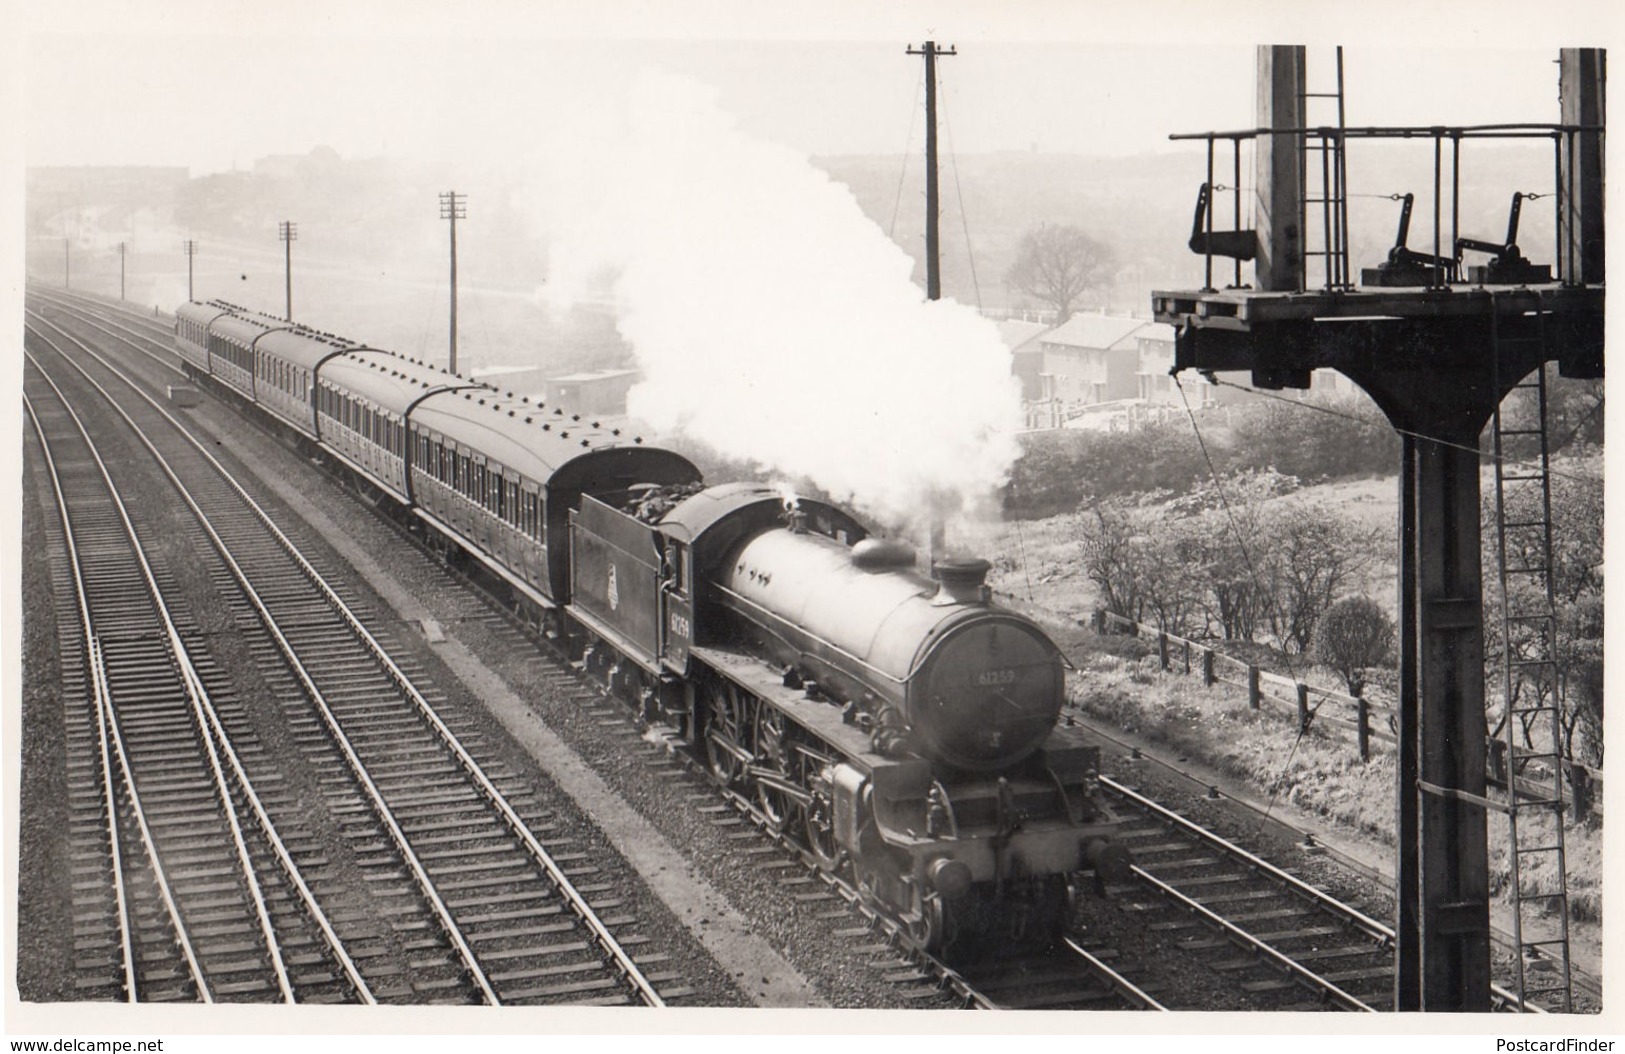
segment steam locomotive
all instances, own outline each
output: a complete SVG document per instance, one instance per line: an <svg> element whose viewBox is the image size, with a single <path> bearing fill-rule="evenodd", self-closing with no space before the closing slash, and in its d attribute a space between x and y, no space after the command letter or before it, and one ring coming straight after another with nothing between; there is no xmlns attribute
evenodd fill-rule
<svg viewBox="0 0 1625 1054"><path fill-rule="evenodd" d="M912 547L873 536L853 515L831 504L750 482L707 487L690 460L614 429L410 359L219 301L185 303L176 312L176 347L188 374L261 411L308 448L336 462L379 501L441 545L481 564L509 590L516 605L591 675L649 719L671 725L719 783L752 800L767 823L800 843L822 869L841 871L922 950L959 958L1057 939L1068 922L1079 876L1092 872L1098 887L1126 876L1129 857L1114 839L1116 821L1099 797L1099 751L1059 724L1064 664L1056 645L1030 619L990 604L985 560L942 560L932 578L916 573Z"/></svg>

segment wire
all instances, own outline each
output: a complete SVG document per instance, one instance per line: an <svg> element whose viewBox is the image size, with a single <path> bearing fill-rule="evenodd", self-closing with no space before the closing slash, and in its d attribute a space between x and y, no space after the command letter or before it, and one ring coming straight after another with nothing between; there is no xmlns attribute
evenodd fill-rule
<svg viewBox="0 0 1625 1054"><path fill-rule="evenodd" d="M911 150L915 119L920 109L920 99L923 88L923 77L916 84L916 92L910 110L910 118L896 194L894 201L894 206L888 230L888 238L893 238L900 209L900 204Z"/></svg>
<svg viewBox="0 0 1625 1054"><path fill-rule="evenodd" d="M1027 589L1027 599L1030 604L1034 599L1033 590L1027 558L1025 552L1024 535L1019 517L1015 522L1018 538L1018 548Z"/></svg>
<svg viewBox="0 0 1625 1054"><path fill-rule="evenodd" d="M1251 387L1219 378L1215 374L1210 382L1217 386L1234 388L1287 404L1368 426L1387 426L1397 434L1423 440L1442 446L1474 453L1493 461L1495 455L1482 451L1479 447L1456 443L1426 434L1399 428L1387 420L1361 416L1316 403L1285 397L1268 390ZM1581 482L1602 482L1602 477L1579 473L1566 473L1549 469L1549 475ZM1600 398L1583 421L1572 430L1557 449L1571 441L1584 425L1603 405ZM1528 459L1502 457L1502 462L1515 464ZM1557 453L1555 448L1549 455Z"/></svg>
<svg viewBox="0 0 1625 1054"><path fill-rule="evenodd" d="M1244 536L1237 522L1181 380L1176 373L1174 378L1200 450L1208 468L1227 520L1236 538L1243 560L1255 589L1268 598L1282 627L1287 621L1273 590L1264 590L1262 581L1255 568ZM1272 783L1269 800L1263 814L1264 821L1270 817L1279 792L1297 750L1319 710L1328 697L1324 696L1309 710L1307 720L1300 722L1297 735L1287 756L1282 763L1281 773ZM1282 656L1293 681L1302 681L1291 653L1282 649Z"/></svg>
<svg viewBox="0 0 1625 1054"><path fill-rule="evenodd" d="M947 119L945 109L939 109L947 139L950 164L953 172L956 194L959 206L969 265L977 307L979 311L983 308L975 262L975 256L968 226L968 216L965 209L959 174L957 167L957 156L953 143L951 126Z"/></svg>

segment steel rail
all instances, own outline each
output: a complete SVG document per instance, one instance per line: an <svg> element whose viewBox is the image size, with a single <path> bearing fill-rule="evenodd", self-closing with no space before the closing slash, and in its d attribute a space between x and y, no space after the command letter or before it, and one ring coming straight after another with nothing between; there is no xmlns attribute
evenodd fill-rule
<svg viewBox="0 0 1625 1054"><path fill-rule="evenodd" d="M126 1002L138 1002L138 989L135 972L130 908L125 894L121 843L117 827L117 798L112 775L112 763L104 714L107 690L100 646L90 617L77 549L64 493L53 453L29 398L24 392L24 406L39 442L55 495L57 508L62 523L69 566L75 589L75 599L85 640L94 703L101 774L102 796L108 820L109 853L113 879L121 958L121 971L125 980Z"/></svg>
<svg viewBox="0 0 1625 1054"><path fill-rule="evenodd" d="M375 1005L377 1000L348 953L341 939L304 878L257 792L253 790L247 773L219 718L217 710L211 705L207 712L215 735L226 752L234 773L244 789L245 800L249 803L286 873L328 945L360 999L365 1005Z"/></svg>
<svg viewBox="0 0 1625 1054"><path fill-rule="evenodd" d="M1385 947L1392 947L1396 936L1393 928L1326 894L1256 856L1152 802L1109 777L1101 776L1100 782L1117 793L1166 819L1183 827L1216 847L1234 854L1270 876L1288 884L1296 891L1310 898L1327 909L1353 921ZM1519 1001L1516 995L1502 985L1491 983L1491 995L1508 1005L1517 1006ZM1524 1011L1543 1015L1549 1011L1533 1004L1525 1004Z"/></svg>
<svg viewBox="0 0 1625 1054"><path fill-rule="evenodd" d="M259 880L231 793L231 789L204 711L213 711L212 702L173 620L122 497L96 445L77 412L34 355L25 351L25 356L57 394L81 434L105 482L114 510L123 526L157 614L161 622L167 647L177 667L204 746L223 814L229 826L238 863L254 902L255 914L284 1002L295 1002L292 985L269 911L266 895ZM251 786L243 785L245 797L255 797Z"/></svg>
<svg viewBox="0 0 1625 1054"><path fill-rule="evenodd" d="M590 928L597 944L613 959L618 970L648 1006L665 1006L658 992L559 866L458 739L376 638L266 513L187 428L113 364L72 337L90 354L126 383L177 429L216 470L272 535L394 680L502 817L509 830L525 845L533 860L546 871L580 920ZM481 982L493 1003L499 1002L481 973ZM460 934L453 925L452 936L461 946ZM301 679L308 678L300 666Z"/></svg>
<svg viewBox="0 0 1625 1054"><path fill-rule="evenodd" d="M1201 917L1256 954L1261 955L1306 984L1330 997L1348 1009L1364 1012L1377 1013L1376 1009L1348 993L1332 982L1308 969L1200 903L1159 879L1136 864L1131 867L1132 873L1153 888Z"/></svg>
<svg viewBox="0 0 1625 1054"><path fill-rule="evenodd" d="M115 411L122 416L149 451L218 550L276 642L324 714L341 745L352 768L372 796L375 810L382 810L380 817L396 839L426 896L441 917L442 924L463 955L466 965L489 1001L495 1005L500 1002L469 947L462 940L459 928L434 890L426 868L405 843L405 837L347 738L337 729L336 720L257 591L204 512L168 462L105 388L85 373L86 380L100 391ZM279 857L313 914L313 918L363 1001L370 1004L377 1002L341 943L339 937L300 875L267 813L263 809L233 750L231 754L239 778ZM215 716L214 725L224 742L227 735ZM213 467L224 472L216 462ZM183 668L191 668L188 661Z"/></svg>
<svg viewBox="0 0 1625 1054"><path fill-rule="evenodd" d="M1063 938L1063 943L1090 966L1092 970L1106 979L1119 994L1139 1004L1145 1009L1163 1012L1167 1012L1168 1008L1084 948L1072 936Z"/></svg>
<svg viewBox="0 0 1625 1054"><path fill-rule="evenodd" d="M1162 820L1173 825L1239 860L1269 878L1287 886L1296 893L1352 922L1384 947L1391 947L1394 937L1393 930L1350 905L1336 899L1276 866L1108 777L1100 776L1101 784Z"/></svg>
<svg viewBox="0 0 1625 1054"><path fill-rule="evenodd" d="M36 290L33 294L48 304L66 312L77 312L76 318L94 329L133 346L133 341L142 341L172 353L174 348L155 335L146 334L116 319L118 309L93 302L76 302L53 297ZM160 366L182 378L186 377L184 370L160 357L157 353L145 348L134 348ZM167 326L157 328L172 340L175 334Z"/></svg>
<svg viewBox="0 0 1625 1054"><path fill-rule="evenodd" d="M121 733L108 698L107 678L99 641L90 618L87 592L81 571L66 502L44 432L40 425L31 400L24 392L24 403L47 453L70 551L75 588L87 636L87 651L96 702L98 733L104 755L110 748L117 760L128 804L153 873L153 878L173 927L174 938L182 953L201 1001L212 1004L213 999L174 896L141 802ZM111 795L108 800L108 821L111 838L117 843L117 803ZM115 850L114 866L120 904L124 904L122 873ZM127 954L131 954L127 912L123 940ZM132 976L126 1001L135 1001L136 987ZM103 770L108 794L112 795L111 771Z"/></svg>

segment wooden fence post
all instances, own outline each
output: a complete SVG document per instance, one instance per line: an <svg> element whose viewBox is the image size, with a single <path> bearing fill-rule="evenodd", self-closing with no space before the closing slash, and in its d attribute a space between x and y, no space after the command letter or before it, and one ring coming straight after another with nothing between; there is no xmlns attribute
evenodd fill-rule
<svg viewBox="0 0 1625 1054"><path fill-rule="evenodd" d="M1296 689L1299 725L1300 733L1306 733L1309 727L1310 717L1308 702L1308 686L1303 683L1297 683Z"/></svg>
<svg viewBox="0 0 1625 1054"><path fill-rule="evenodd" d="M1255 710L1259 709L1261 700L1259 670L1257 666L1249 664L1247 668L1247 686L1249 707Z"/></svg>
<svg viewBox="0 0 1625 1054"><path fill-rule="evenodd" d="M1170 670L1168 651L1168 635L1166 631L1159 630L1158 639L1158 651L1160 664L1160 668L1164 671Z"/></svg>
<svg viewBox="0 0 1625 1054"><path fill-rule="evenodd" d="M1191 643L1187 638L1183 645L1184 673L1188 676L1191 672Z"/></svg>
<svg viewBox="0 0 1625 1054"><path fill-rule="evenodd" d="M1204 648L1202 654L1202 674L1204 687L1210 687L1216 683L1214 653L1211 648Z"/></svg>
<svg viewBox="0 0 1625 1054"><path fill-rule="evenodd" d="M1362 762L1368 762L1370 757L1370 706L1363 697L1357 696L1357 732L1359 756Z"/></svg>

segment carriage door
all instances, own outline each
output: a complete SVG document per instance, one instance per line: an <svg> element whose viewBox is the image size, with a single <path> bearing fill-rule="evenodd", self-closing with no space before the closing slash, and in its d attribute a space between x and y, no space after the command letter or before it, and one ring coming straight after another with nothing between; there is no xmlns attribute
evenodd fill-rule
<svg viewBox="0 0 1625 1054"><path fill-rule="evenodd" d="M665 552L662 560L660 593L661 617L661 652L663 661L678 672L686 672L693 635L693 607L692 603L690 553L689 547L669 537L665 539Z"/></svg>

